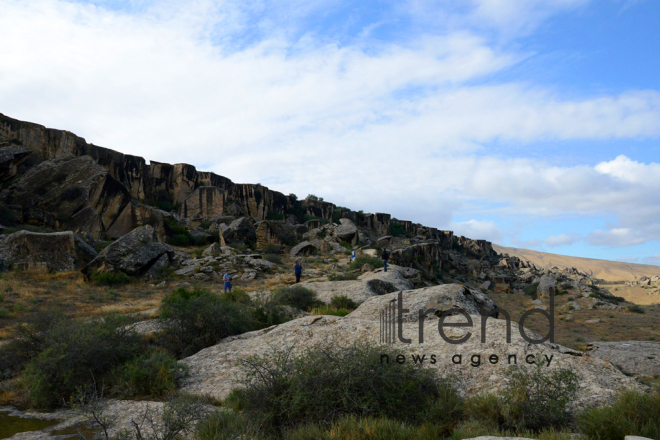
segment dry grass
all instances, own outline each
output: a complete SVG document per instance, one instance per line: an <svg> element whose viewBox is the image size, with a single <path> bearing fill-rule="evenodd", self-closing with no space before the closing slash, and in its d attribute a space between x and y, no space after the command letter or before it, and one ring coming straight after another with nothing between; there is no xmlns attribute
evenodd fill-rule
<svg viewBox="0 0 660 440"><path fill-rule="evenodd" d="M643 341L653 340L660 341L660 328L657 324L660 320L660 307L644 307L645 314L632 313L628 310L588 309L575 310L570 312L572 320L566 320L567 314L566 305L569 295L555 296L555 342L568 347L584 351L587 343L594 341L617 341L638 340ZM517 321L524 312L534 306L528 296L516 294L497 294L489 293L488 296L501 308L506 309L511 315L511 319ZM546 318L539 314L534 314L525 322L525 326L539 334L543 335L547 334L548 328ZM585 321L599 319L598 323L589 323ZM623 303L624 308L631 304ZM543 303L548 304L547 298Z"/></svg>
<svg viewBox="0 0 660 440"><path fill-rule="evenodd" d="M99 286L86 282L79 272L61 273L51 273L12 272L3 275L0 279L0 307L8 311L8 316L0 319L0 340L10 338L11 328L17 324L24 321L31 315L42 309L56 309L75 316L91 316L110 311L125 313L132 313L157 307L162 297L169 289L153 288L142 282L137 282L114 288Z"/></svg>

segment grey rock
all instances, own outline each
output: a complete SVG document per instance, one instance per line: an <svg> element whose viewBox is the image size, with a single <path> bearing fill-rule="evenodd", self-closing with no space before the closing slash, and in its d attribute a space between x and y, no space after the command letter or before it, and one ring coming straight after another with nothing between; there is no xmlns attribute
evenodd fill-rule
<svg viewBox="0 0 660 440"><path fill-rule="evenodd" d="M395 285L389 282L378 279L372 279L367 282L367 286L374 294L379 295L383 295L398 291Z"/></svg>
<svg viewBox="0 0 660 440"><path fill-rule="evenodd" d="M249 257L245 259L246 263L254 269L262 271L267 271L278 266L275 263L259 258L260 259Z"/></svg>
<svg viewBox="0 0 660 440"><path fill-rule="evenodd" d="M220 249L220 245L218 243L214 243L208 247L202 252L202 256L215 256L219 255L221 251Z"/></svg>
<svg viewBox="0 0 660 440"><path fill-rule="evenodd" d="M303 241L295 246L291 249L290 254L295 256L304 255L312 255L317 253L318 251L317 247L312 244L311 242L307 241Z"/></svg>
<svg viewBox="0 0 660 440"><path fill-rule="evenodd" d="M339 226L335 227L334 234L339 239L353 244L357 243L358 237L358 230L353 221L347 218L341 218Z"/></svg>
<svg viewBox="0 0 660 440"><path fill-rule="evenodd" d="M491 283L490 281L486 281L480 285L480 289L483 290L488 290L491 285Z"/></svg>
<svg viewBox="0 0 660 440"><path fill-rule="evenodd" d="M361 271L362 272L370 272L374 270L374 268L371 264L367 263L366 263L362 266Z"/></svg>
<svg viewBox="0 0 660 440"><path fill-rule="evenodd" d="M545 297L549 297L552 293L552 295L556 294L556 281L554 277L548 275L544 275L539 281L539 284L537 290L537 295L542 298Z"/></svg>
<svg viewBox="0 0 660 440"><path fill-rule="evenodd" d="M13 261L13 267L18 269L60 272L79 270L98 256L97 252L86 243L77 235L72 232L39 233L24 231L20 231L10 235L0 236L0 258L6 262ZM6 263L3 267L8 268Z"/></svg>
<svg viewBox="0 0 660 440"><path fill-rule="evenodd" d="M587 351L593 356L607 360L616 366L625 373L637 376L653 377L660 374L660 342L646 341L627 341L625 342L592 342L587 347Z"/></svg>
<svg viewBox="0 0 660 440"><path fill-rule="evenodd" d="M174 251L170 246L164 243L157 242L154 228L148 225L135 229L125 236L106 247L96 258L83 268L83 272L87 277L94 270L101 272L121 272L133 276L141 276L148 272L157 263L161 268L169 265L174 256ZM165 255L166 259L161 258Z"/></svg>

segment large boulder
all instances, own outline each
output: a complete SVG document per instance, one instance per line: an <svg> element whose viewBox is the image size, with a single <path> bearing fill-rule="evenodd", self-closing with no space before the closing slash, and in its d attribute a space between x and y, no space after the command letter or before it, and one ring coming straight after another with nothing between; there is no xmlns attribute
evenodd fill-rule
<svg viewBox="0 0 660 440"><path fill-rule="evenodd" d="M309 241L303 241L295 246L291 249L290 254L294 256L308 255L312 255L318 253L318 248Z"/></svg>
<svg viewBox="0 0 660 440"><path fill-rule="evenodd" d="M625 341L623 342L593 342L587 346L587 351L593 356L607 360L617 367L626 374L643 377L657 377L660 373L660 342L646 341Z"/></svg>
<svg viewBox="0 0 660 440"><path fill-rule="evenodd" d="M358 239L358 230L353 221L347 218L341 218L339 226L335 227L334 233L337 238L343 241L348 242L352 244L356 243Z"/></svg>
<svg viewBox="0 0 660 440"><path fill-rule="evenodd" d="M543 275L540 279L537 289L537 296L543 298L552 295L556 294L556 282L555 278L549 275Z"/></svg>
<svg viewBox="0 0 660 440"><path fill-rule="evenodd" d="M28 149L17 145L6 143L0 144L0 184L16 176L19 166L26 160L32 152Z"/></svg>
<svg viewBox="0 0 660 440"><path fill-rule="evenodd" d="M54 272L62 272L78 270L90 262L97 256L97 252L78 236L72 232L39 233L24 231L20 231L8 236L0 236L0 259L13 263L13 267L25 270L36 270Z"/></svg>
<svg viewBox="0 0 660 440"><path fill-rule="evenodd" d="M506 382L505 369L514 364L533 369L538 362L543 369L570 368L580 376L579 406L606 401L619 389L637 386L635 380L624 375L608 362L549 342L530 344L520 335L517 325L513 325L510 344L506 337L507 324L505 320L487 319L484 328L487 342L481 343L479 317L474 315L479 308L478 302L468 300L473 294L466 294L466 289L459 285L436 286L437 290L423 292L411 291L403 293L403 305L411 311L401 325L402 337L410 339L410 343L400 342L397 337L392 343L394 350L402 355L404 362L413 363L413 355L419 356L416 363L423 362L439 374L454 374L459 377L461 389L469 396L487 391L498 392ZM183 380L182 390L189 393L208 395L221 400L227 397L231 390L241 386L242 372L238 361L253 356L270 356L275 348L283 350L292 349L294 354L318 345L346 346L358 342L369 342L377 344L383 341L382 313L390 306L395 310L398 293L370 298L347 317L327 316L311 316L299 318L281 325L224 339L219 343L181 361L188 369L190 375ZM432 307L437 304L462 304L470 306L469 312L473 323L473 328L442 327L446 336L453 339L464 336L468 331L472 334L464 343L450 344L443 339L438 330L439 318L430 312L421 326L417 316L417 307ZM446 318L451 323L466 323L464 316ZM395 365L399 358L381 359ZM533 338L540 338L532 332L526 333ZM420 343L420 326L423 333L423 339Z"/></svg>
<svg viewBox="0 0 660 440"><path fill-rule="evenodd" d="M226 230L223 231L223 236L226 243L256 243L256 231L252 221L246 217L241 217L231 222Z"/></svg>
<svg viewBox="0 0 660 440"><path fill-rule="evenodd" d="M36 224L54 228L70 230L80 233L90 233L96 238L102 236L104 232L110 229L131 199L131 195L125 187L111 176L106 169L89 156L67 157L45 161L32 168L10 185L0 198L0 204L21 206L22 220L26 223Z"/></svg>
<svg viewBox="0 0 660 440"><path fill-rule="evenodd" d="M121 272L131 276L148 276L155 275L157 271L170 266L175 255L174 250L168 245L157 241L154 228L149 225L137 228L108 246L92 261L82 271L88 277L93 271L104 272Z"/></svg>

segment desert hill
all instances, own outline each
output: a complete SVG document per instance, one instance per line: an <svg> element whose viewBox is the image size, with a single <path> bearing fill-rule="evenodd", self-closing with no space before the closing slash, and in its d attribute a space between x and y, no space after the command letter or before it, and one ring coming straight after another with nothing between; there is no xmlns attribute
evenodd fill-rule
<svg viewBox="0 0 660 440"><path fill-rule="evenodd" d="M620 281L634 281L645 276L649 278L656 275L660 275L660 266L629 263L587 258L567 256L542 252L525 249L506 247L494 244L493 247L498 253L505 253L529 261L538 267L548 269L554 266L562 268L569 268L574 267L580 271L588 274L595 278L611 282Z"/></svg>

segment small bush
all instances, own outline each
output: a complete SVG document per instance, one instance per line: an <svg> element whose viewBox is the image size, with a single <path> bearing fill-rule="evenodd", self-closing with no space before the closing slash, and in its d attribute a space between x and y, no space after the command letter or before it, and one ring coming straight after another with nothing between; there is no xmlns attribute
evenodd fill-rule
<svg viewBox="0 0 660 440"><path fill-rule="evenodd" d="M577 396L579 381L579 376L571 370L565 369L558 369L550 371L545 371L540 368L511 367L507 372L508 381L500 396L484 395L471 398L466 404L466 414L473 420L482 421L487 424L496 425L502 430L511 430L517 432L528 431L539 432L545 429L560 429L568 426L571 419L568 410L568 406Z"/></svg>
<svg viewBox="0 0 660 440"><path fill-rule="evenodd" d="M523 289L525 294L529 295L533 297L536 297L539 284L538 281L537 283L533 283L527 286Z"/></svg>
<svg viewBox="0 0 660 440"><path fill-rule="evenodd" d="M245 304L249 304L252 302L250 297L243 289L237 288L233 288L232 291L228 291L221 294L220 297L224 300L237 303Z"/></svg>
<svg viewBox="0 0 660 440"><path fill-rule="evenodd" d="M200 422L196 427L195 440L239 439L244 438L256 438L256 430L249 426L244 416L240 413L228 410L221 410L213 413Z"/></svg>
<svg viewBox="0 0 660 440"><path fill-rule="evenodd" d="M317 304L316 293L310 289L297 285L295 286L285 287L278 290L272 296L274 302L282 305L286 305L304 310L310 310L313 306Z"/></svg>
<svg viewBox="0 0 660 440"><path fill-rule="evenodd" d="M402 237L408 235L407 231L404 228L404 227L403 223L396 221L391 221L390 224L390 235L394 236L395 237Z"/></svg>
<svg viewBox="0 0 660 440"><path fill-rule="evenodd" d="M356 344L347 347L325 346L312 347L295 356L289 351L274 351L270 356L249 358L241 363L245 374L243 387L233 391L228 399L228 404L242 412L252 426L259 426L268 433L276 433L311 423L320 423L326 426L346 416L369 417L386 417L409 423L421 423L431 417L449 433L457 422L462 411L462 400L449 380L440 379L435 370L411 363L399 364L393 361L398 353L389 347L380 347L364 344ZM390 355L389 363L380 360L383 354Z"/></svg>
<svg viewBox="0 0 660 440"><path fill-rule="evenodd" d="M338 296L332 296L330 304L331 306L339 309L341 308L351 310L355 310L358 306L353 300L344 295Z"/></svg>
<svg viewBox="0 0 660 440"><path fill-rule="evenodd" d="M0 307L0 319L5 319L9 317L10 313L6 308Z"/></svg>
<svg viewBox="0 0 660 440"><path fill-rule="evenodd" d="M172 355L161 351L152 351L136 358L115 369L114 377L115 386L114 391L127 398L140 397L164 397L176 390L178 383L184 372L184 368L180 365Z"/></svg>
<svg viewBox="0 0 660 440"><path fill-rule="evenodd" d="M355 280L359 277L359 273L343 272L344 273L340 272L339 273L335 272L328 275L328 280L331 281L342 281Z"/></svg>
<svg viewBox="0 0 660 440"><path fill-rule="evenodd" d="M572 289L574 287L573 284L574 283L568 282L563 282L560 287L565 290Z"/></svg>
<svg viewBox="0 0 660 440"><path fill-rule="evenodd" d="M282 264L283 262L282 257L279 255L273 253L269 253L264 255L263 258L265 260L275 264Z"/></svg>
<svg viewBox="0 0 660 440"><path fill-rule="evenodd" d="M119 286L127 284L133 282L133 278L121 272L103 272L93 271L90 275L90 281L94 283L99 285L110 286Z"/></svg>
<svg viewBox="0 0 660 440"><path fill-rule="evenodd" d="M629 306L628 309L630 312L642 314L645 313L645 309L640 306L636 304L632 304L634 305Z"/></svg>
<svg viewBox="0 0 660 440"><path fill-rule="evenodd" d="M349 269L353 270L357 270L361 269L364 264L369 264L375 268L379 268L383 267L383 262L381 259L374 257L370 257L365 255L357 256L349 266Z"/></svg>
<svg viewBox="0 0 660 440"><path fill-rule="evenodd" d="M258 323L261 328L282 324L294 318L291 308L277 303L271 296L261 296L253 301L253 309L252 314L254 318Z"/></svg>
<svg viewBox="0 0 660 440"><path fill-rule="evenodd" d="M239 303L229 300L203 289L195 289L191 291L180 288L163 298L159 317L164 327L165 343L173 352L180 356L188 356L204 348L215 344L222 338L257 329L257 325L247 308Z"/></svg>
<svg viewBox="0 0 660 440"><path fill-rule="evenodd" d="M320 306L312 309L311 314L314 315L330 315L343 317L349 314L352 311L344 308L338 308L330 306Z"/></svg>
<svg viewBox="0 0 660 440"><path fill-rule="evenodd" d="M100 379L121 363L134 357L139 353L140 341L139 336L127 327L128 322L127 318L116 316L107 316L81 321L63 317L51 320L50 325L40 333L34 327L31 333L39 336L40 342L33 344L32 349L39 352L27 363L23 377L24 384L28 390L30 402L37 407L51 408L66 401L80 388L87 386Z"/></svg>
<svg viewBox="0 0 660 440"><path fill-rule="evenodd" d="M611 405L587 409L577 417L577 424L581 432L590 439L611 440L621 440L627 435L656 439L660 439L660 395L656 392L650 395L633 389L620 392L616 395Z"/></svg>

